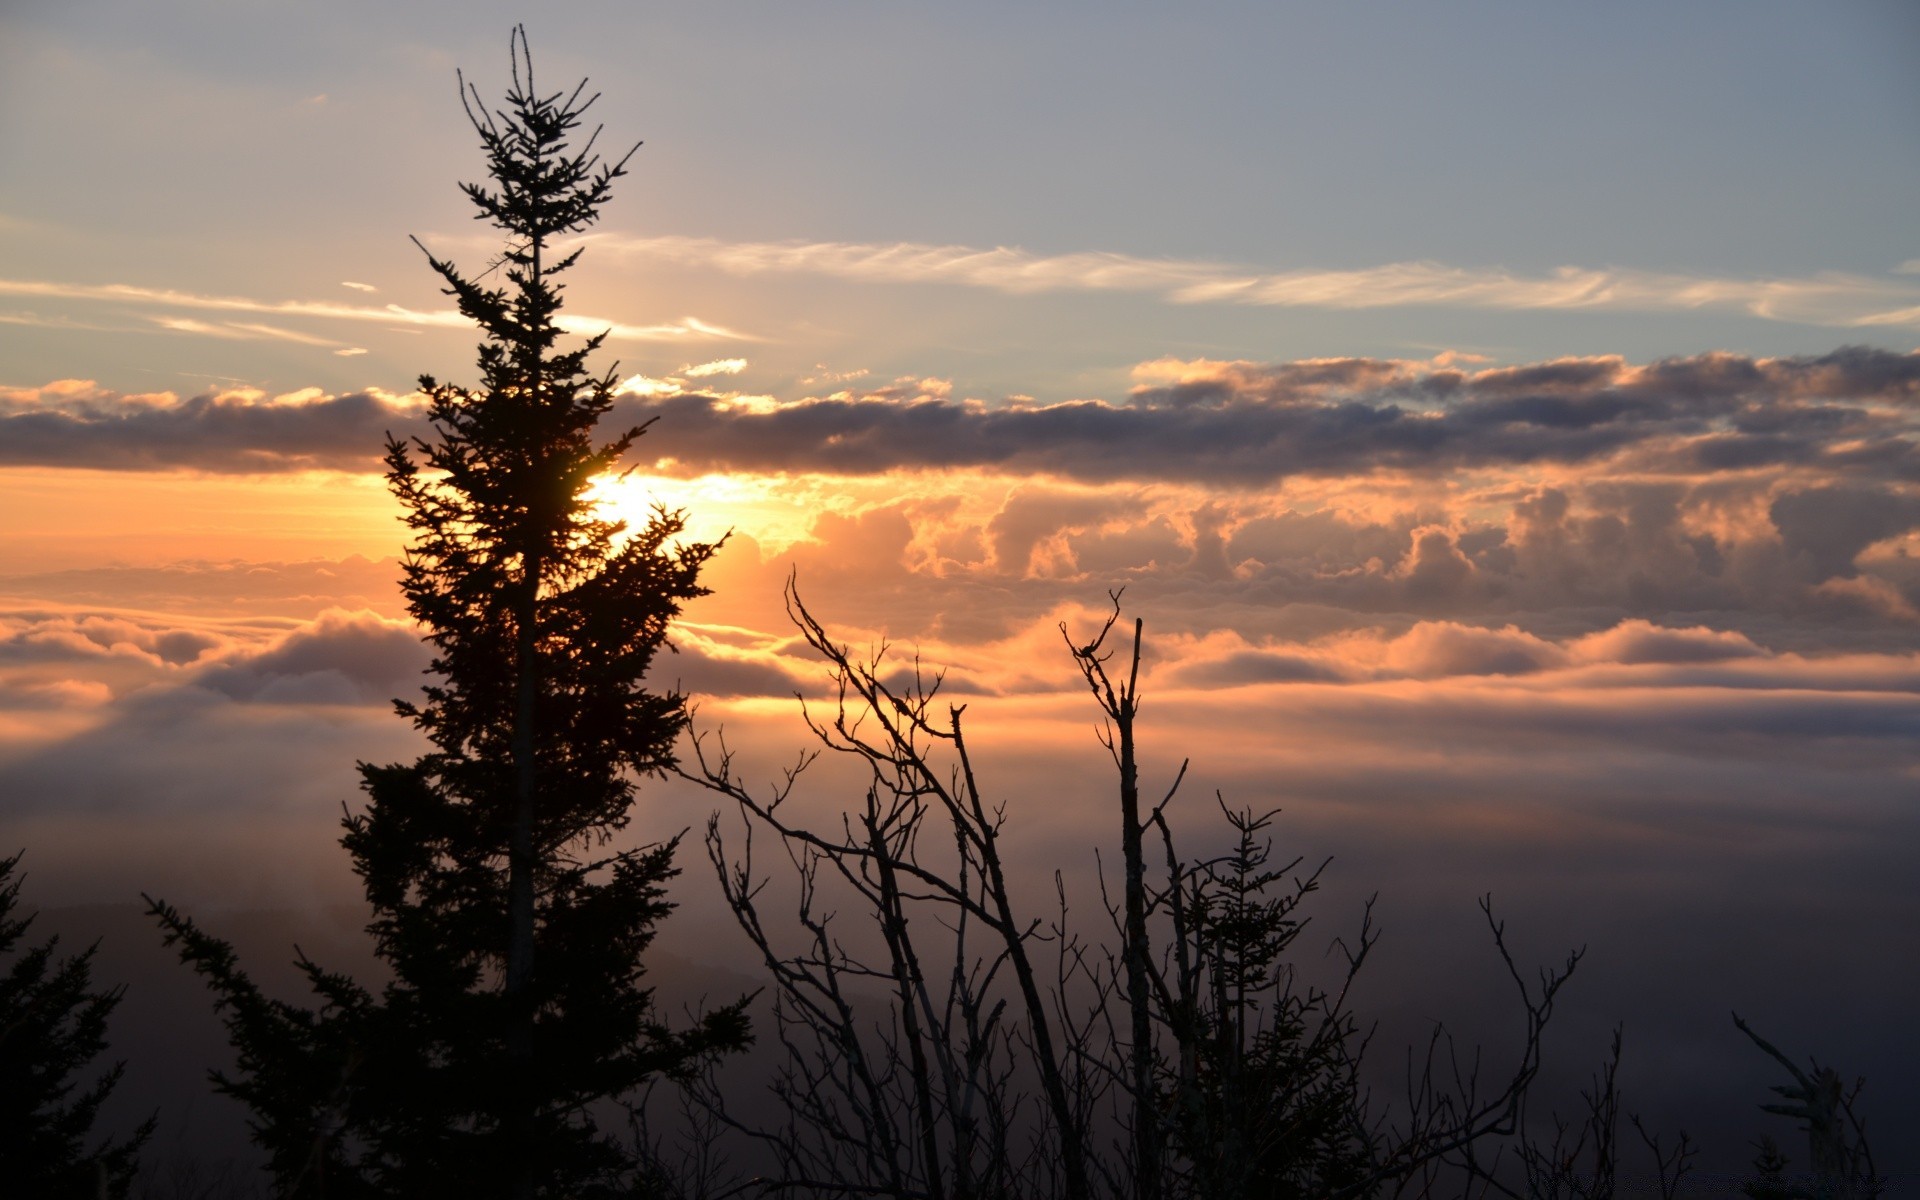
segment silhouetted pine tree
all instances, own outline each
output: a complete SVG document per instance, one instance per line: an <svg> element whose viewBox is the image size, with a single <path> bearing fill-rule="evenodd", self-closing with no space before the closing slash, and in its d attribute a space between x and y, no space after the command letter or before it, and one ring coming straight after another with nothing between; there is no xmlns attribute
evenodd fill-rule
<svg viewBox="0 0 1920 1200"><path fill-rule="evenodd" d="M124 1064L113 1064L86 1085L80 1076L106 1048L105 1023L122 998L123 989L94 990L92 978L94 947L57 961L58 937L20 949L34 916L16 914L21 883L13 875L21 855L0 859L0 961L12 960L0 978L0 1193L54 1200L125 1196L137 1166L137 1155L153 1130L151 1119L123 1140L103 1139L89 1147L99 1109L122 1076Z"/></svg>
<svg viewBox="0 0 1920 1200"><path fill-rule="evenodd" d="M421 379L437 440L388 446L388 480L416 534L404 568L403 592L436 651L423 701L396 705L434 744L412 765L361 766L367 808L346 818L344 840L374 913L369 930L395 978L377 995L301 960L321 1007L315 1012L265 999L234 963L231 951L161 904L153 905L173 940L214 989L239 1053L239 1071L216 1082L249 1105L283 1193L318 1196L582 1196L623 1192L632 1186L630 1149L596 1122L595 1105L747 1041L745 1018L735 1005L677 1033L658 1022L639 962L668 903L674 844L612 852L607 840L627 824L638 778L668 768L685 715L681 695L646 691L642 679L714 547L680 541L682 515L658 510L643 530L600 519L584 497L594 477L616 468L641 428L596 444L592 431L612 404L614 375L589 376L584 365L605 335L559 353L560 276L579 255L556 253L553 240L592 223L628 159L607 163L573 139L593 96L537 93L523 31L515 30L513 85L503 110L489 110L462 79L462 98L488 159L490 183L462 185L482 215L506 234L501 287L427 255L464 314L483 328L478 389Z"/></svg>

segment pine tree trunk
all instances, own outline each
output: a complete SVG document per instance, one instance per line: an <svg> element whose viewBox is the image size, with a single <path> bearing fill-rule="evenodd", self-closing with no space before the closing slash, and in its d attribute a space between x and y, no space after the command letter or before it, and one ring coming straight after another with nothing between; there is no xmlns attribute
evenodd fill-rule
<svg viewBox="0 0 1920 1200"><path fill-rule="evenodd" d="M530 1101L534 1053L534 1007L529 993L533 968L535 913L534 848L535 764L533 725L537 685L535 624L541 567L539 554L529 552L524 561L524 594L518 606L516 706L512 751L515 771L515 807L509 847L509 933L505 988L509 1024L506 1040L509 1091L505 1119L513 1160L511 1193L515 1200L532 1200L535 1182L530 1157L533 1117Z"/></svg>

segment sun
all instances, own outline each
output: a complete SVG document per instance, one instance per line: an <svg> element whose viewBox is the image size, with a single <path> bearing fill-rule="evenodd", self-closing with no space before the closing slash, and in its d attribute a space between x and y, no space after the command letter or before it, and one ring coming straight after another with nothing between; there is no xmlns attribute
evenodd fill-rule
<svg viewBox="0 0 1920 1200"><path fill-rule="evenodd" d="M812 517L789 496L781 495L777 480L715 473L685 478L655 474L609 472L594 478L585 495L603 518L621 521L631 530L644 527L657 508L684 513L688 540L713 543L732 532L745 533L763 544L782 545L805 536Z"/></svg>

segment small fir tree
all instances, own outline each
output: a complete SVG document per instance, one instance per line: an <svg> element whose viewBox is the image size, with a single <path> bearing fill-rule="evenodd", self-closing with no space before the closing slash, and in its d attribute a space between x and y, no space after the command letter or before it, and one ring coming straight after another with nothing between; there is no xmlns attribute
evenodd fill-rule
<svg viewBox="0 0 1920 1200"><path fill-rule="evenodd" d="M1771 1137L1763 1135L1756 1147L1757 1152L1752 1164L1754 1176L1744 1183L1741 1194L1755 1200L1798 1200L1806 1194L1789 1185L1784 1176L1791 1162Z"/></svg>
<svg viewBox="0 0 1920 1200"><path fill-rule="evenodd" d="M123 989L95 990L92 978L93 945L74 956L57 959L58 937L21 948L34 916L17 914L21 882L14 874L21 855L0 859L0 962L9 962L0 978L0 1177L6 1194L57 1200L125 1196L135 1173L139 1151L152 1132L151 1118L125 1139L94 1138L98 1111L123 1075L124 1064L116 1063L86 1083L83 1075L106 1048L106 1023L123 996Z"/></svg>
<svg viewBox="0 0 1920 1200"><path fill-rule="evenodd" d="M632 1187L632 1150L597 1124L595 1107L747 1041L741 1005L711 1013L690 1029L671 1031L657 1020L639 961L664 915L675 843L621 851L607 844L628 822L637 779L668 769L685 716L681 695L646 690L643 679L714 546L682 541L683 515L659 510L637 531L597 516L585 493L595 477L614 470L644 426L596 443L593 429L613 403L614 376L585 370L605 335L559 352L560 275L579 258L553 242L594 222L628 159L605 163L575 136L593 96L537 92L523 31L515 30L513 86L502 110L489 110L462 79L462 100L487 157L490 183L462 185L481 216L506 234L501 287L427 255L464 314L483 329L478 389L421 379L437 440L387 444L388 480L414 532L402 589L436 652L422 701L396 705L433 743L414 764L361 767L367 807L346 819L344 841L373 912L369 930L394 979L378 995L301 960L321 1007L315 1012L266 999L237 967L229 949L159 903L153 910L216 993L238 1052L238 1071L216 1083L248 1104L282 1191L300 1195L588 1196Z"/></svg>

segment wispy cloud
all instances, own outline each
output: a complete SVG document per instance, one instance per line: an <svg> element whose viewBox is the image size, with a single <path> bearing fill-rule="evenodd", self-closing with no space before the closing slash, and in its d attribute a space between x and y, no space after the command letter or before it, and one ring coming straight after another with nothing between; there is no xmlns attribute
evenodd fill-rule
<svg viewBox="0 0 1920 1200"><path fill-rule="evenodd" d="M1542 276L1416 260L1356 269L1270 271L1219 261L1144 257L1103 251L1045 255L1012 246L991 248L913 243L729 242L708 238L665 236L648 238L598 237L596 246L662 261L714 267L734 274L807 273L878 283L937 283L992 289L1015 294L1055 291L1119 291L1157 294L1171 302L1361 309L1404 306L1449 306L1506 310L1741 311L1764 319L1830 326L1920 325L1920 289L1905 281L1838 272L1775 278L1697 276L1622 268L1563 267Z"/></svg>
<svg viewBox="0 0 1920 1200"><path fill-rule="evenodd" d="M72 284L47 281L0 279L0 294L202 311L231 312L443 328L471 328L473 324L454 309L423 311L394 304L376 306L305 300L268 301L245 297L212 295L124 284ZM760 340L753 336L690 316L656 324L635 325L592 316L566 315L555 321L566 332L590 336L605 332L614 340L642 341ZM193 331L227 337L210 327ZM338 342L316 342L335 346Z"/></svg>
<svg viewBox="0 0 1920 1200"><path fill-rule="evenodd" d="M100 332L123 333L140 331L126 326L111 326L79 321L63 316L45 316L30 312L0 313L0 324L39 328Z"/></svg>
<svg viewBox="0 0 1920 1200"><path fill-rule="evenodd" d="M201 294L172 289L120 284L71 284L48 281L0 279L0 295L16 295L207 311L239 312L343 320L394 322L421 326L464 327L471 324L455 310L419 311L396 305L373 307L326 301L267 301L250 298Z"/></svg>
<svg viewBox="0 0 1920 1200"><path fill-rule="evenodd" d="M745 358L729 358L693 365L683 366L677 374L689 378L701 378L737 374L745 370L748 364Z"/></svg>
<svg viewBox="0 0 1920 1200"><path fill-rule="evenodd" d="M167 316L149 317L156 324L168 331L239 340L277 340L325 348L340 347L342 342L265 324L245 322L229 322L211 323L191 318Z"/></svg>
<svg viewBox="0 0 1920 1200"><path fill-rule="evenodd" d="M616 340L645 341L686 341L719 340L759 342L761 338L689 316L675 321L644 325L629 325L597 317L560 315L554 318L554 324L566 332L582 336L592 336L603 333Z"/></svg>

